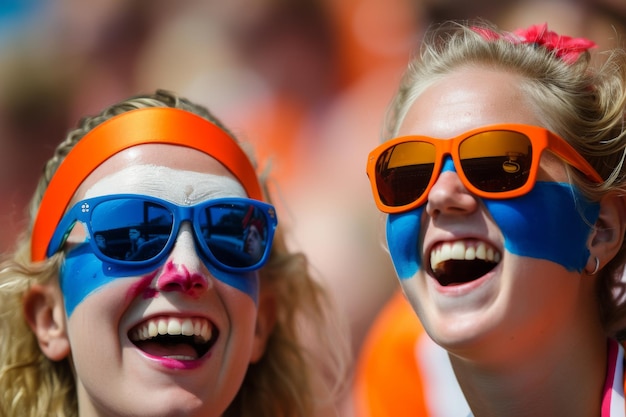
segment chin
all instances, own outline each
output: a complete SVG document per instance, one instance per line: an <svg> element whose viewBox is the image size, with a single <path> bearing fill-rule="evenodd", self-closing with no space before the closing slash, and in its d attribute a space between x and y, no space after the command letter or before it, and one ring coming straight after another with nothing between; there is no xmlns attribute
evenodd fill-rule
<svg viewBox="0 0 626 417"><path fill-rule="evenodd" d="M180 392L177 394L173 392L167 394L157 393L147 396L148 400L144 407L133 406L134 410L133 416L160 417L218 417L222 415L227 405L221 404L212 404L186 392Z"/></svg>

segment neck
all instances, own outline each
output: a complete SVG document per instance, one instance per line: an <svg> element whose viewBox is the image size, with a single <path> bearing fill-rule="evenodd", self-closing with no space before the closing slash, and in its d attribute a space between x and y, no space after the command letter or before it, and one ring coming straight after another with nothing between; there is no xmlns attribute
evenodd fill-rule
<svg viewBox="0 0 626 417"><path fill-rule="evenodd" d="M564 415L571 417L579 417L600 416L603 389L606 377L607 361L607 345L605 337L580 339L564 339L549 346L543 345L524 360L511 360L504 364L493 364L474 361L454 355L450 355L453 368L475 417L518 417L531 415L537 417Z"/></svg>

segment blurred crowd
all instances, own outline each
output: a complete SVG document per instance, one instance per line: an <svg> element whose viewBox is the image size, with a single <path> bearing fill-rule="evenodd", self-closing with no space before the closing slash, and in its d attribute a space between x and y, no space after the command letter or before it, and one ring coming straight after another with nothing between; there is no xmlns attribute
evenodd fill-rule
<svg viewBox="0 0 626 417"><path fill-rule="evenodd" d="M24 227L25 209L45 162L76 120L128 96L161 88L172 90L210 108L242 140L250 143L274 181L273 195L281 215L280 221L291 236L291 245L307 253L317 276L332 288L350 324L355 355L374 315L396 289L395 275L382 245L383 218L375 209L365 174L366 154L377 144L384 113L410 55L418 49L420 36L427 25L449 19L487 18L507 29L547 22L551 30L596 40L600 50L623 43L626 36L626 1L622 0L371 0L186 0L173 2L166 0L1 0L0 5L0 228L0 250L11 249L17 232Z"/></svg>

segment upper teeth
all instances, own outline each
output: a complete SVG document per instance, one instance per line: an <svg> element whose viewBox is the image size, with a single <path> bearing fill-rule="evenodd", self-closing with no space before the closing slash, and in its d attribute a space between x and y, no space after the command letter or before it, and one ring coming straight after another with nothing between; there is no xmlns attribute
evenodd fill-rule
<svg viewBox="0 0 626 417"><path fill-rule="evenodd" d="M444 261L453 260L471 260L478 259L498 263L502 257L498 250L483 242L455 241L457 242L446 242L435 248L431 251L430 258L431 269L436 269L437 265Z"/></svg>
<svg viewBox="0 0 626 417"><path fill-rule="evenodd" d="M173 335L194 336L197 342L204 343L211 339L212 333L212 329L208 320L199 318L156 317L146 321L131 331L130 336L131 340L136 341L146 340L161 335Z"/></svg>

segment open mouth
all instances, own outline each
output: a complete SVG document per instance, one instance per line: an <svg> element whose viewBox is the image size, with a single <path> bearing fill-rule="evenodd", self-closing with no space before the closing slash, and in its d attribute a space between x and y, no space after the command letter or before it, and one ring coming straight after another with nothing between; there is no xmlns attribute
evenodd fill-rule
<svg viewBox="0 0 626 417"><path fill-rule="evenodd" d="M471 241L464 241L446 242L433 248L430 255L430 265L433 277L443 286L459 285L473 281L483 276L495 268L501 260L501 253L495 248L482 241L469 240Z"/></svg>
<svg viewBox="0 0 626 417"><path fill-rule="evenodd" d="M130 340L138 348L151 356L162 357L179 360L197 360L204 356L216 342L219 332L211 322L204 318L183 318L162 316L149 319L134 327L128 334Z"/></svg>

